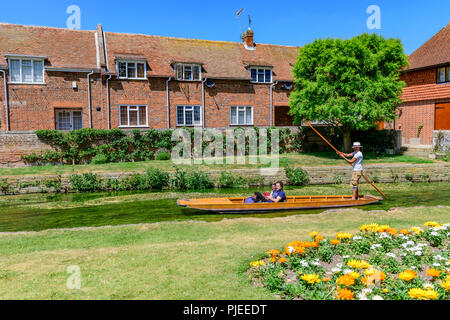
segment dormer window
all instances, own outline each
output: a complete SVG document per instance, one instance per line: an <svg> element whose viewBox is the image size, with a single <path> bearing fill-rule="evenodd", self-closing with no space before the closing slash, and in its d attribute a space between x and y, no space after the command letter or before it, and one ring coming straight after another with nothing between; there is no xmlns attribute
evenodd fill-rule
<svg viewBox="0 0 450 320"><path fill-rule="evenodd" d="M9 58L10 79L11 83L19 83L40 84L44 84L44 60L35 58Z"/></svg>
<svg viewBox="0 0 450 320"><path fill-rule="evenodd" d="M252 67L250 68L249 69L250 75L252 80L250 81L257 83L271 83L272 81L272 69L268 68L258 68Z"/></svg>
<svg viewBox="0 0 450 320"><path fill-rule="evenodd" d="M124 79L146 79L146 63L142 61L118 61L117 64L119 78Z"/></svg>
<svg viewBox="0 0 450 320"><path fill-rule="evenodd" d="M194 81L200 81L201 79L201 65L197 64L190 64L178 63L174 65L174 67L175 71L177 80Z"/></svg>
<svg viewBox="0 0 450 320"><path fill-rule="evenodd" d="M442 67L437 69L437 83L443 83L450 82L450 66L446 66L448 67Z"/></svg>

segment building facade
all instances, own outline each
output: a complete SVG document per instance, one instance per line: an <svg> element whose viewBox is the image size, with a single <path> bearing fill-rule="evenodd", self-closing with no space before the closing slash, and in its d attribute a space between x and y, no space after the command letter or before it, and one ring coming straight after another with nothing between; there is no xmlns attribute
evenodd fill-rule
<svg viewBox="0 0 450 320"><path fill-rule="evenodd" d="M437 131L446 131L450 130L450 23L409 56L409 68L402 73L401 78L406 84L401 97L403 101L399 109L399 116L395 123L395 129L402 131L402 145L407 146L418 146L431 147L433 142L433 134Z"/></svg>
<svg viewBox="0 0 450 320"><path fill-rule="evenodd" d="M101 24L93 31L72 30L53 28L0 24L0 99L1 129L5 132L23 132L43 129L72 130L82 128L111 129L154 128L158 129L182 127L223 128L238 126L293 126L292 118L288 113L288 100L294 78L291 73L299 48L254 43L253 30L247 30L242 36L242 42L226 42L104 32Z"/></svg>

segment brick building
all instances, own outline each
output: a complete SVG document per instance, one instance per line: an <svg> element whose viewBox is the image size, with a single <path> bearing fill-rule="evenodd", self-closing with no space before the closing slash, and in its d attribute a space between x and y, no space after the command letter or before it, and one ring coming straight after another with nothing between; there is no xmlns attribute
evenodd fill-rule
<svg viewBox="0 0 450 320"><path fill-rule="evenodd" d="M402 145L412 147L416 146L431 147L433 140L433 132L440 130L450 130L450 21L449 24L421 46L409 56L409 68L402 74L401 79L406 82L406 86L403 91L402 98L403 102L399 110L399 117L395 122L395 128L402 131Z"/></svg>
<svg viewBox="0 0 450 320"><path fill-rule="evenodd" d="M0 24L0 111L3 131L13 132L46 129L70 130L81 128L173 128L179 126L224 127L249 125L264 126L292 126L292 118L287 114L289 93L292 87L293 77L291 73L299 48L255 43L253 31L249 29L242 36L243 43L186 39L144 35L104 32L100 24L95 31L85 31L5 24Z"/></svg>

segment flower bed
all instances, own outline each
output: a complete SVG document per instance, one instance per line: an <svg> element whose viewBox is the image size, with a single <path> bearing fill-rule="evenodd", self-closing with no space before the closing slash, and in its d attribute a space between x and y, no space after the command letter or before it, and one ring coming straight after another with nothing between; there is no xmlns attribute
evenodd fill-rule
<svg viewBox="0 0 450 320"><path fill-rule="evenodd" d="M295 241L287 244L283 250L270 250L264 258L250 263L250 273L256 286L262 285L283 298L329 300L337 299L350 300L354 299L367 300L406 300L413 299L430 300L450 298L450 224L440 225L436 222L426 222L424 228L412 227L408 230L397 230L386 225L370 224L361 226L360 231L355 235L341 232L336 234L336 239L327 240L317 232L311 232L312 241Z"/></svg>

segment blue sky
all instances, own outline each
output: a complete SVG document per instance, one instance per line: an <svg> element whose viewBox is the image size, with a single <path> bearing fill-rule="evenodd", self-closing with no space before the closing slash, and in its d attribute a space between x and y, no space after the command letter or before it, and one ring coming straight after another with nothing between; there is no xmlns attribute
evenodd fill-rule
<svg viewBox="0 0 450 320"><path fill-rule="evenodd" d="M365 32L375 32L367 28L366 21L369 16L366 12L368 5L378 5L381 10L381 29L374 31L386 37L401 38L407 54L411 53L448 23L450 19L450 1L446 0L359 0L309 1L303 0L265 1L230 0L188 1L156 1L152 0L142 1L129 0L125 1L66 0L50 1L23 0L19 1L3 1L0 13L0 22L57 27L66 28L67 13L66 8L73 4L79 6L81 11L81 29L94 30L97 23L101 23L106 31L130 33L137 33L188 38L230 41L240 41L239 37L240 31L239 22L234 13L241 8L245 8L242 18L243 31L248 27L248 14L252 19L252 28L255 33L255 42L302 46L318 38L334 37L347 38Z"/></svg>

